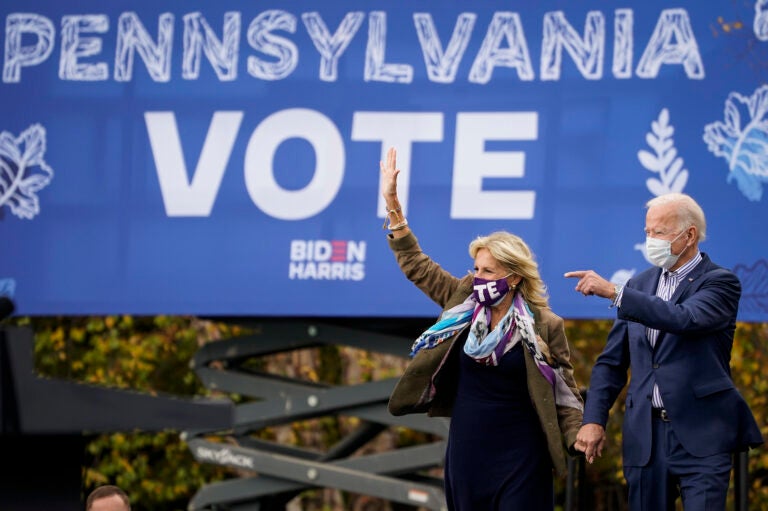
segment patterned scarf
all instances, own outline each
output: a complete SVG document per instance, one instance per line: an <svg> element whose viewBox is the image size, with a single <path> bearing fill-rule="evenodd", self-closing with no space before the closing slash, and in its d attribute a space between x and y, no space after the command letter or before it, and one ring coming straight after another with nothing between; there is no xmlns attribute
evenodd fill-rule
<svg viewBox="0 0 768 511"><path fill-rule="evenodd" d="M436 323L421 334L414 342L412 346L410 356L413 357L422 349L432 349L461 330L473 320L473 317L482 306L477 306L471 295L464 302L444 312Z"/></svg>
<svg viewBox="0 0 768 511"><path fill-rule="evenodd" d="M490 318L490 309L476 303L471 295L464 302L444 312L436 323L420 335L413 344L410 356L415 356L421 349L431 349L450 338L471 323L471 327L464 348L465 353L479 363L496 366L503 355L519 342L523 343L533 357L539 371L553 388L556 404L583 410L583 406L565 382L561 367L552 367L547 361L539 345L534 327L535 321L528 305L523 299L521 293L516 293L513 299L513 305L494 330L487 332Z"/></svg>

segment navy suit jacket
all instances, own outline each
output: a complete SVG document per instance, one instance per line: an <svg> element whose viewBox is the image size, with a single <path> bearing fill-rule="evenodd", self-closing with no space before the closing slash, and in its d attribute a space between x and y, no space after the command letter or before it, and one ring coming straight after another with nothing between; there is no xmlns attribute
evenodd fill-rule
<svg viewBox="0 0 768 511"><path fill-rule="evenodd" d="M665 407L671 418L670 426L685 449L697 457L742 450L762 444L763 438L748 405L735 387L730 372L730 360L741 288L737 275L714 264L705 253L703 259L679 285L669 302L655 296L661 272L660 268L648 269L626 282L616 320L609 334L606 346L594 365L585 405L584 422L606 425L610 408L627 382L629 369L631 376L627 391L623 433L623 463L627 466L643 466L648 463L651 451L651 398L654 381L658 384ZM646 334L646 326L660 330L655 348L651 347Z"/></svg>

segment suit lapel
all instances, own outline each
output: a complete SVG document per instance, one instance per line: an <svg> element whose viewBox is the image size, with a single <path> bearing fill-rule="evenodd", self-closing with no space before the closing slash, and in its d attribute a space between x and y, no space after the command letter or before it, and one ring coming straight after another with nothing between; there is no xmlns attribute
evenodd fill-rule
<svg viewBox="0 0 768 511"><path fill-rule="evenodd" d="M688 274L678 285L671 297L669 301L676 304L681 302L684 296L686 296L688 290L692 287L694 282L710 270L711 264L707 255L702 252L702 259ZM662 342L665 335L665 331L659 331L658 337L655 346L654 351L659 349L664 343Z"/></svg>
<svg viewBox="0 0 768 511"><path fill-rule="evenodd" d="M649 273L645 279L638 282L638 289L648 294L655 295L659 282L662 269L656 267L655 271Z"/></svg>
<svg viewBox="0 0 768 511"><path fill-rule="evenodd" d="M648 273L647 278L638 281L637 289L650 295L655 295L660 279L662 269L658 268L656 270ZM644 344L648 351L653 351L654 349L651 345L647 335L647 327L639 323L631 323L629 328L638 330L638 334L641 334L640 338L644 339ZM658 346L658 341L656 345Z"/></svg>
<svg viewBox="0 0 768 511"><path fill-rule="evenodd" d="M675 291L669 300L674 303L679 303L680 299L685 295L687 290L691 287L693 282L694 282L707 272L710 268L710 262L708 257L704 254L702 254L702 259L700 263L690 271L688 275L679 283Z"/></svg>

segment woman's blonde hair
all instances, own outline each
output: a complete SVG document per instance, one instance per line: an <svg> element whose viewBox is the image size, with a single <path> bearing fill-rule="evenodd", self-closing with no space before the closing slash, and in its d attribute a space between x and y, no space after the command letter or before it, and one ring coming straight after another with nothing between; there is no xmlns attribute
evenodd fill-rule
<svg viewBox="0 0 768 511"><path fill-rule="evenodd" d="M469 254L474 259L480 249L486 248L495 259L512 273L523 277L517 287L529 304L542 308L549 308L547 289L539 274L538 265L535 260L535 256L527 245L520 237L505 231L498 231L485 236L479 236L469 244Z"/></svg>

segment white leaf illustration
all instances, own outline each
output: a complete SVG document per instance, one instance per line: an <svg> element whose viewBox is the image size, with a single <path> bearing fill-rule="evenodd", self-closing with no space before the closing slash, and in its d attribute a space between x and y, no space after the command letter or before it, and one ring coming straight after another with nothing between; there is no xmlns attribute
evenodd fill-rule
<svg viewBox="0 0 768 511"><path fill-rule="evenodd" d="M664 107L660 112L658 118L651 123L651 132L646 134L645 140L651 151L640 149L637 154L638 160L645 169L659 176L646 179L646 186L653 196L658 196L673 192L682 192L687 184L689 172L684 167L684 159L679 157L673 141L674 128L670 123L669 111ZM636 269L619 269L612 275L611 282L622 284L634 275ZM633 248L641 253L646 261L651 264L647 256L645 242L635 244Z"/></svg>
<svg viewBox="0 0 768 511"><path fill-rule="evenodd" d="M8 205L12 213L20 218L27 219L33 219L40 211L39 200L36 193L49 184L53 176L53 170L44 160L46 145L45 130L39 123L31 126L17 138L5 131L0 133L0 207Z"/></svg>
<svg viewBox="0 0 768 511"><path fill-rule="evenodd" d="M682 192L687 183L688 172L683 166L683 159L679 157L673 141L674 127L669 124L669 111L664 107L656 120L651 123L651 132L645 135L646 142L653 151L639 150L637 156L643 167L652 172L659 174L659 178L648 178L645 185L654 196L661 195L672 192Z"/></svg>
<svg viewBox="0 0 768 511"><path fill-rule="evenodd" d="M654 155L649 152L641 149L638 153L638 158L643 166L647 169L653 172L659 172L658 161Z"/></svg>
<svg viewBox="0 0 768 511"><path fill-rule="evenodd" d="M753 31L757 39L761 41L768 41L768 0L757 0L755 3L755 15L753 23Z"/></svg>
<svg viewBox="0 0 768 511"><path fill-rule="evenodd" d="M644 242L642 243L638 243L634 245L635 250L636 250L640 251L643 256L644 259L650 264L652 264L647 255L646 246Z"/></svg>
<svg viewBox="0 0 768 511"><path fill-rule="evenodd" d="M735 92L730 93L725 103L724 114L724 122L717 121L705 126L703 138L707 145L709 151L727 160L729 173L727 182L735 181L740 192L750 201L761 201L763 189L762 183L768 181L768 85L763 85L749 98Z"/></svg>
<svg viewBox="0 0 768 511"><path fill-rule="evenodd" d="M667 188L664 185L660 180L654 178L650 178L646 180L646 185L649 191L655 196L663 195L668 192Z"/></svg>
<svg viewBox="0 0 768 511"><path fill-rule="evenodd" d="M621 286L625 285L628 280L636 273L636 269L620 269L615 272L609 280L613 283Z"/></svg>

